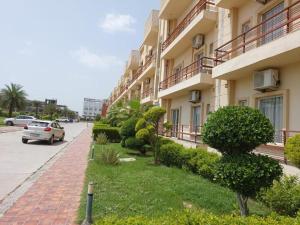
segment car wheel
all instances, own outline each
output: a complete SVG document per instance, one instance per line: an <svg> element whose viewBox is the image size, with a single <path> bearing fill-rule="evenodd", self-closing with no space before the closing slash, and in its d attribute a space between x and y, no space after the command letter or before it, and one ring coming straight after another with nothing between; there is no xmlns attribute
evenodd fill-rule
<svg viewBox="0 0 300 225"><path fill-rule="evenodd" d="M28 139L22 138L22 143L27 144L28 143Z"/></svg>
<svg viewBox="0 0 300 225"><path fill-rule="evenodd" d="M52 137L48 140L48 144L51 145L54 143L54 136L50 136Z"/></svg>
<svg viewBox="0 0 300 225"><path fill-rule="evenodd" d="M14 126L13 122L11 121L9 121L5 123L7 124L5 125L10 126Z"/></svg>
<svg viewBox="0 0 300 225"><path fill-rule="evenodd" d="M64 133L60 139L58 140L62 142L64 141L65 134Z"/></svg>

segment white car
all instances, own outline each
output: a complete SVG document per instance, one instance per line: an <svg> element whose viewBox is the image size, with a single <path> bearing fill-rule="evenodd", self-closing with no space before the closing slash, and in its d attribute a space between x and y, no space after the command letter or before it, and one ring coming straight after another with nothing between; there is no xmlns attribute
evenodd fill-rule
<svg viewBox="0 0 300 225"><path fill-rule="evenodd" d="M65 123L70 121L67 119L69 118L60 118L55 121L60 122L65 122Z"/></svg>
<svg viewBox="0 0 300 225"><path fill-rule="evenodd" d="M65 132L63 127L61 127L58 123L54 121L50 121L34 120L29 124L24 127L24 130L22 138L22 142L26 144L30 140L36 140L47 141L50 145L54 143L55 140L63 141L65 136Z"/></svg>
<svg viewBox="0 0 300 225"><path fill-rule="evenodd" d="M15 125L20 126L24 126L30 123L34 120L36 120L36 118L32 116L21 115L19 116L18 116L14 118L8 118L4 120L4 124L6 124L8 126L13 126Z"/></svg>

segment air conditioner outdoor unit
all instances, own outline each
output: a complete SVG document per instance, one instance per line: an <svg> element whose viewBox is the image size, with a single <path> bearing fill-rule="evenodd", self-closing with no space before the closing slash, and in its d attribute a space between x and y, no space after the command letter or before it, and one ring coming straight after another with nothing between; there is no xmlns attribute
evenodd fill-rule
<svg viewBox="0 0 300 225"><path fill-rule="evenodd" d="M195 91L191 91L190 94L190 100L188 100L192 103L197 103L201 101L201 91L197 90L193 90Z"/></svg>
<svg viewBox="0 0 300 225"><path fill-rule="evenodd" d="M148 78L145 80L145 84L150 84L151 80L152 79Z"/></svg>
<svg viewBox="0 0 300 225"><path fill-rule="evenodd" d="M275 90L278 88L279 84L279 70L275 69L269 69L261 71L257 71L254 73L253 80L253 85L255 90L262 91L271 90Z"/></svg>
<svg viewBox="0 0 300 225"><path fill-rule="evenodd" d="M194 35L192 47L196 49L198 49L204 45L204 35L202 34L197 34L195 37Z"/></svg>

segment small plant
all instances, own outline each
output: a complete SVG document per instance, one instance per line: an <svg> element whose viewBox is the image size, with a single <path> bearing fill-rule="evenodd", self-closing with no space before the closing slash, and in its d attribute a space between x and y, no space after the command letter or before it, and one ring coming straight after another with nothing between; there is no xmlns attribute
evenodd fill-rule
<svg viewBox="0 0 300 225"><path fill-rule="evenodd" d="M263 190L260 194L259 196L260 200L273 210L282 215L295 216L300 209L300 184L298 178L294 176L285 176L279 181L275 181L273 185L270 189Z"/></svg>
<svg viewBox="0 0 300 225"><path fill-rule="evenodd" d="M102 150L100 154L100 158L103 163L109 165L118 165L120 162L120 157L119 152L112 148L107 148L103 150Z"/></svg>
<svg viewBox="0 0 300 225"><path fill-rule="evenodd" d="M107 134L101 133L97 136L96 143L99 145L106 145L108 143L108 139L106 135Z"/></svg>
<svg viewBox="0 0 300 225"><path fill-rule="evenodd" d="M289 138L285 147L285 152L287 159L291 161L293 163L299 168L300 168L300 134L298 134L293 137Z"/></svg>

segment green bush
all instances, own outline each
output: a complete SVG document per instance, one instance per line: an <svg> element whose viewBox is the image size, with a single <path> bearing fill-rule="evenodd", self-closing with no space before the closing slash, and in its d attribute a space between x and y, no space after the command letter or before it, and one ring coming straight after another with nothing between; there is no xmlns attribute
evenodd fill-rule
<svg viewBox="0 0 300 225"><path fill-rule="evenodd" d="M120 133L123 139L124 138L135 137L136 132L135 129L136 124L138 120L139 119L133 118L131 118L129 119L123 123L123 124L120 130Z"/></svg>
<svg viewBox="0 0 300 225"><path fill-rule="evenodd" d="M94 126L93 131L94 139L97 140L97 138L100 133L104 133L107 137L110 142L115 143L119 143L121 141L121 137L119 132L119 128L112 127L98 126Z"/></svg>
<svg viewBox="0 0 300 225"><path fill-rule="evenodd" d="M248 107L230 106L220 109L209 116L207 122L206 122L202 131L203 138L203 142L225 154L236 154L250 152L260 145L275 141L274 140L274 129L269 119L264 116L259 110Z"/></svg>
<svg viewBox="0 0 300 225"><path fill-rule="evenodd" d="M96 143L100 145L106 145L108 143L108 139L106 135L107 134L101 133L97 135Z"/></svg>
<svg viewBox="0 0 300 225"><path fill-rule="evenodd" d="M142 149L143 145L145 144L143 140L135 138L136 137L130 137L126 139L125 142L125 147L126 147L130 149L138 150Z"/></svg>
<svg viewBox="0 0 300 225"><path fill-rule="evenodd" d="M167 166L173 166L177 167L182 168L183 164L182 151L183 153L184 147L181 145L176 143L172 143L170 144L162 145L159 152L159 156L160 162Z"/></svg>
<svg viewBox="0 0 300 225"><path fill-rule="evenodd" d="M188 159L186 165L187 168L194 173L198 174L205 178L212 180L214 179L215 170L216 164L220 159L220 156L215 153L212 153L202 149L188 149L184 151L185 158L187 158Z"/></svg>
<svg viewBox="0 0 300 225"><path fill-rule="evenodd" d="M161 137L159 142L161 147L162 145L163 147L163 145L175 143L173 140L166 138Z"/></svg>
<svg viewBox="0 0 300 225"><path fill-rule="evenodd" d="M222 185L229 188L234 191L248 197L255 197L261 188L266 188L271 187L274 179L279 179L282 174L282 169L278 162L266 156L250 154L239 154L241 155L231 156L227 155L223 157L217 164L215 175L215 179Z"/></svg>
<svg viewBox="0 0 300 225"><path fill-rule="evenodd" d="M285 147L285 152L287 159L291 161L293 163L298 167L300 168L300 134L298 134L293 137L289 138Z"/></svg>
<svg viewBox="0 0 300 225"><path fill-rule="evenodd" d="M113 148L105 148L105 149L101 151L100 156L101 161L105 164L112 165L118 165L120 162L119 157L120 159L119 152L117 151Z"/></svg>
<svg viewBox="0 0 300 225"><path fill-rule="evenodd" d="M96 221L95 225L295 225L300 224L300 217L295 218L285 217L273 215L266 217L251 216L246 218L238 216L228 215L222 215L222 216L195 210L191 211L184 210L186 211L173 212L163 216L155 218L150 218L141 216L137 217L119 218L115 216L106 217L98 221Z"/></svg>
<svg viewBox="0 0 300 225"><path fill-rule="evenodd" d="M300 184L298 178L294 176L290 176L290 177L285 176L279 181L274 181L273 185L270 189L264 190L261 192L259 197L262 202L264 203L273 210L282 215L284 215L295 216L299 210L300 208Z"/></svg>

